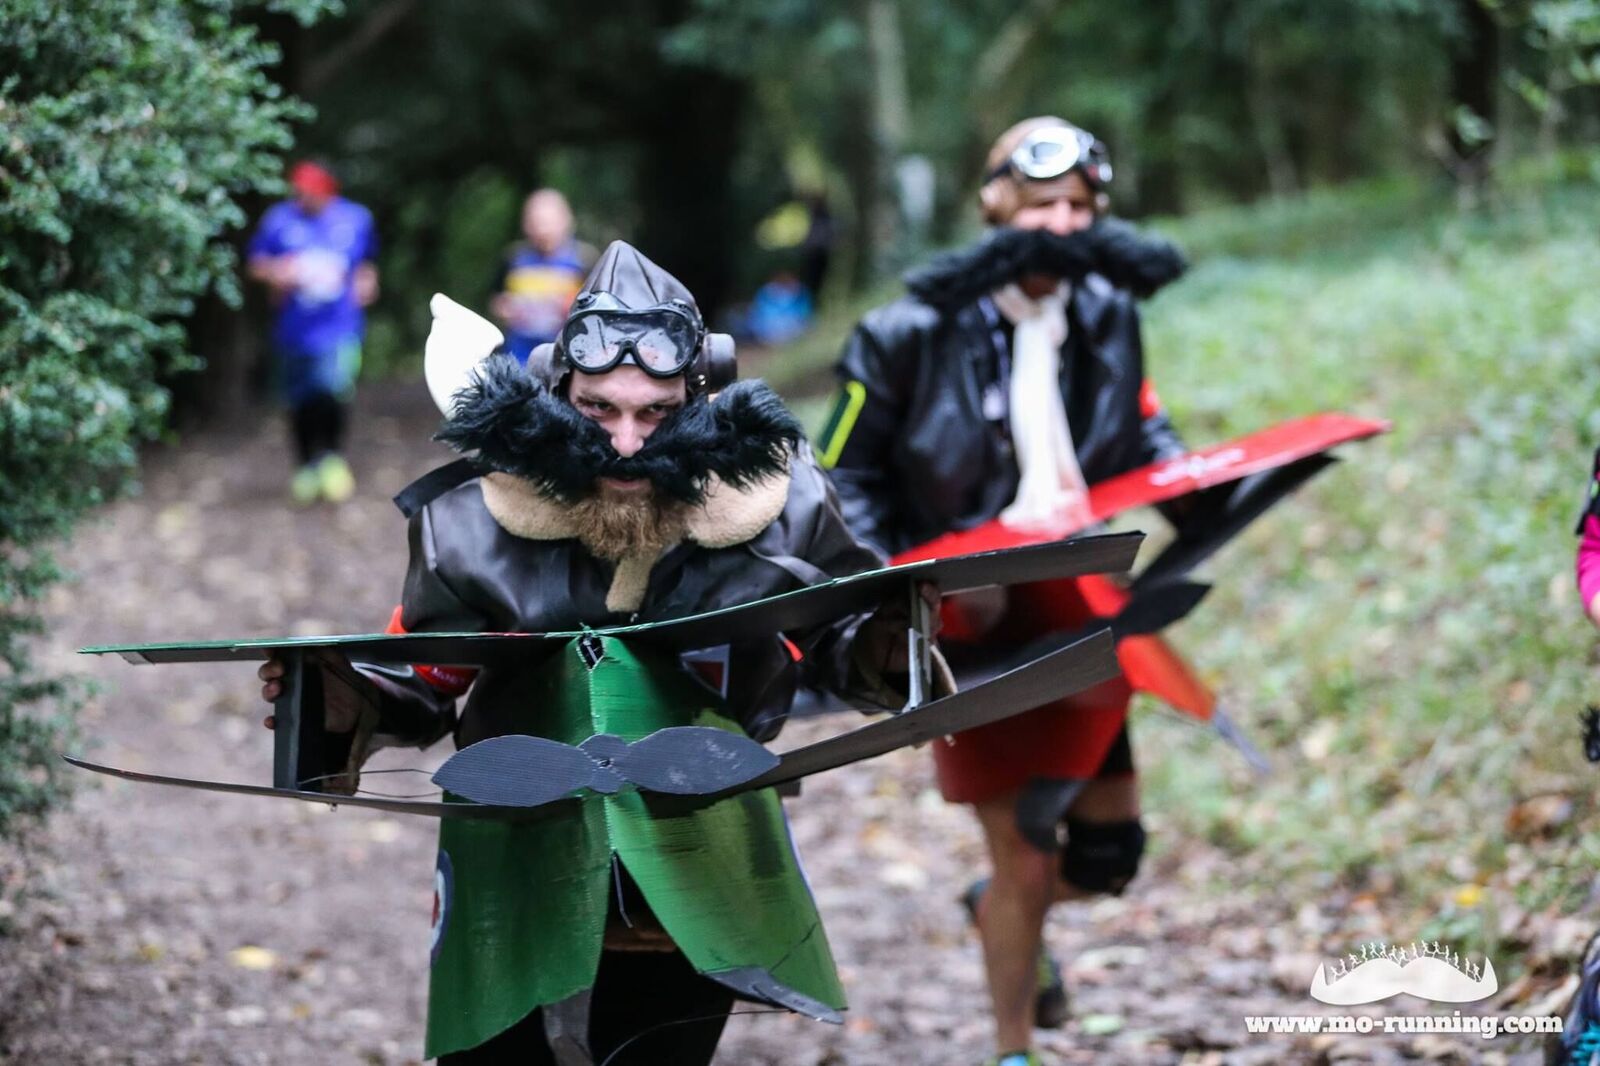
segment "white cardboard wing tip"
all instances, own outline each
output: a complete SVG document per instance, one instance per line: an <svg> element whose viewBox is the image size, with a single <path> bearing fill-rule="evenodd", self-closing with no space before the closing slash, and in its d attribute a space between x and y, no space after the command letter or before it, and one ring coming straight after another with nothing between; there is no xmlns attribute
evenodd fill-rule
<svg viewBox="0 0 1600 1066"><path fill-rule="evenodd" d="M469 383L473 369L505 340L501 331L485 318L441 293L434 293L429 305L434 319L425 346L424 372L427 386L436 405L447 418L452 412L454 396Z"/></svg>

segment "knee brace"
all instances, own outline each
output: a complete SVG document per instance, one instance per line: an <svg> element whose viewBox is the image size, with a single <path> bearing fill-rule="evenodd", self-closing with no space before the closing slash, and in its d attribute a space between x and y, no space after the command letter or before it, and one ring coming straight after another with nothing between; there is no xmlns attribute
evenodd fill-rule
<svg viewBox="0 0 1600 1066"><path fill-rule="evenodd" d="M1146 834L1139 820L1108 822L1085 821L1068 817L1066 821L1067 839L1061 858L1061 875L1068 883L1088 892L1120 895L1138 871L1145 844Z"/></svg>

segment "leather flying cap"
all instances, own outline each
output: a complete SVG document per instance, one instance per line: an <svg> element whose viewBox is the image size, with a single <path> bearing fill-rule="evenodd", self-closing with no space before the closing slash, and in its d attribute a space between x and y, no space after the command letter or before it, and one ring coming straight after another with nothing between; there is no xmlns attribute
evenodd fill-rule
<svg viewBox="0 0 1600 1066"><path fill-rule="evenodd" d="M680 301L699 312L694 297L679 280L625 241L617 240L608 245L585 281L574 302L573 312L580 311L586 302L585 298L606 292L625 308L641 310Z"/></svg>

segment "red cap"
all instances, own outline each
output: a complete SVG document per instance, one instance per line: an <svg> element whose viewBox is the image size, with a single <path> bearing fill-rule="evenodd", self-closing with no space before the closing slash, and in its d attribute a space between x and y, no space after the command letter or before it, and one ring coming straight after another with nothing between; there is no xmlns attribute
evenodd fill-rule
<svg viewBox="0 0 1600 1066"><path fill-rule="evenodd" d="M332 172L317 163L303 159L292 166L288 176L289 183L295 192L303 195L317 197L331 197L338 193L339 182Z"/></svg>

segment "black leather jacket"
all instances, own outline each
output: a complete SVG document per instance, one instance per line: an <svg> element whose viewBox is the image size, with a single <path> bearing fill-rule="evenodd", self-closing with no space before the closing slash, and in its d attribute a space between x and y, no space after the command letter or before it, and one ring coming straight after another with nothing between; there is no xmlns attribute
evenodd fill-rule
<svg viewBox="0 0 1600 1066"><path fill-rule="evenodd" d="M473 479L436 497L409 520L410 559L399 618L404 631L540 632L670 619L743 603L880 566L879 556L855 540L843 521L832 488L811 459L797 454L786 477L770 478L743 492L723 487L690 524L687 537L649 567L636 608L617 611L607 607L618 569L588 553L577 540L561 535L564 508L508 474ZM513 671L483 669L474 680L464 671L359 666L384 692L375 746L429 744L454 728L458 745L514 731L536 663ZM805 656L798 664L778 633L762 633L729 648L727 711L757 740L771 739L783 724L799 682L843 693L850 681L848 646L861 619L852 616L805 633L788 634ZM458 723L455 714L455 695L472 684Z"/></svg>
<svg viewBox="0 0 1600 1066"><path fill-rule="evenodd" d="M1014 498L1019 480L1007 419L1011 327L988 297L944 312L909 295L866 314L847 344L835 372L845 388L821 444L848 523L858 537L891 555L950 531L972 527L997 516ZM1078 458L1090 485L1185 449L1144 378L1139 318L1132 297L1095 274L1074 287L1068 308L1069 335L1063 347L1060 387Z"/></svg>

